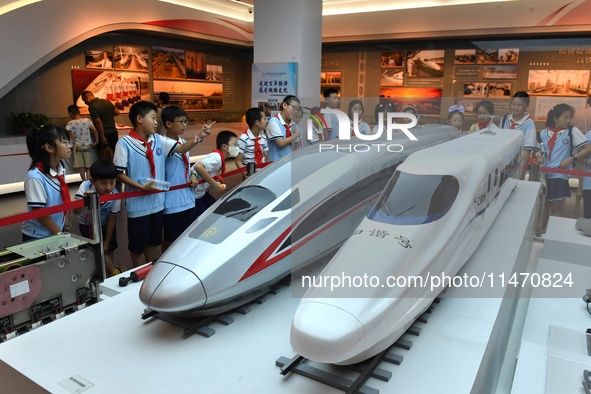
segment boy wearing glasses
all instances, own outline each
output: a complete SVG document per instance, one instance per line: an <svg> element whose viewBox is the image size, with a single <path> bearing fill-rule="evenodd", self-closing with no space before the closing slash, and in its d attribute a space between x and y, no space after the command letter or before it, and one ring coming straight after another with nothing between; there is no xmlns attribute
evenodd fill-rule
<svg viewBox="0 0 591 394"><path fill-rule="evenodd" d="M119 140L116 147L114 158L114 162L119 172L117 177L119 181L127 185L126 191L155 191L160 190L156 185L156 181L165 179L165 159L176 153L184 154L210 133L208 125L203 126L200 140L198 134L195 139L181 144L177 141L157 134L159 124L155 104L145 101L138 101L130 107L129 117L134 129L130 133ZM145 262L155 261L158 256L157 248L162 242L162 236L164 201L164 193L154 193L126 199L126 206L128 221L128 249L131 255L133 266L137 267Z"/></svg>
<svg viewBox="0 0 591 394"><path fill-rule="evenodd" d="M273 161L277 160L286 155L292 152L292 143L298 141L300 136L300 131L296 129L295 124L292 117L294 112L300 110L300 100L295 96L289 95L284 98L282 103L280 112L269 120L267 127L267 132L269 147L269 159Z"/></svg>
<svg viewBox="0 0 591 394"><path fill-rule="evenodd" d="M194 192L189 186L174 190L170 190L164 195L163 228L164 227L162 248L163 253L197 217L195 206ZM180 185L187 185L190 181L190 159L189 152L182 153L174 152L165 159L165 179L171 186ZM166 132L167 137L182 144L187 141L180 136L185 132L188 125L187 114L183 108L173 105L163 108L160 116Z"/></svg>
<svg viewBox="0 0 591 394"><path fill-rule="evenodd" d="M223 130L216 136L216 149L194 164L190 180L192 184L197 184L195 190L195 205L197 212L197 217L201 214L217 201L210 193L221 193L225 188L222 178L226 169L225 160L229 157L237 157L239 153L238 139L235 133L227 130ZM204 182L198 184L198 179L203 179Z"/></svg>

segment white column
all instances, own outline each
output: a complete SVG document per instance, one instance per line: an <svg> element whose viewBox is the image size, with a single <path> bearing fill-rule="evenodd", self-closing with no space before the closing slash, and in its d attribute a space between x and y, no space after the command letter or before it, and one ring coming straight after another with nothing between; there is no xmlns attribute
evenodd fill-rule
<svg viewBox="0 0 591 394"><path fill-rule="evenodd" d="M297 62L297 94L303 105L308 107L319 105L322 40L322 0L254 0L254 63L276 63Z"/></svg>

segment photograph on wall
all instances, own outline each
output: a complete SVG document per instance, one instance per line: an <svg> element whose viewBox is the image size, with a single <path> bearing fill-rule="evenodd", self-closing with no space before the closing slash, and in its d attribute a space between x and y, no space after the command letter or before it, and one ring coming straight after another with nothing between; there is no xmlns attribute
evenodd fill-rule
<svg viewBox="0 0 591 394"><path fill-rule="evenodd" d="M414 107L420 115L440 115L442 89L436 88L401 88L393 87L394 88L384 87L380 89L380 97L384 97L395 105L397 110L400 111L409 106Z"/></svg>
<svg viewBox="0 0 591 394"><path fill-rule="evenodd" d="M85 53L85 61L87 69L113 69L113 53L108 51L100 50L86 50Z"/></svg>
<svg viewBox="0 0 591 394"><path fill-rule="evenodd" d="M212 82L222 82L223 78L222 66L220 65L207 65L206 70L206 80Z"/></svg>
<svg viewBox="0 0 591 394"><path fill-rule="evenodd" d="M474 49L466 49L462 50L455 50L454 63L455 64L474 64L476 61L476 50Z"/></svg>
<svg viewBox="0 0 591 394"><path fill-rule="evenodd" d="M480 66L480 78L485 79L517 79L517 65L495 65L493 66Z"/></svg>
<svg viewBox="0 0 591 394"><path fill-rule="evenodd" d="M131 105L137 101L144 100L150 101L150 86L149 75L142 73L138 73L114 71L106 71L72 70L73 101L80 109L81 114L88 114L88 108L81 98L81 94L85 91L91 91L95 97L111 101L122 113L128 113Z"/></svg>
<svg viewBox="0 0 591 394"><path fill-rule="evenodd" d="M187 79L206 80L207 76L207 72L206 53L194 51L186 50L186 75Z"/></svg>
<svg viewBox="0 0 591 394"><path fill-rule="evenodd" d="M518 63L519 53L519 49L517 48L510 48L508 49L499 49L498 56L498 62L501 63L511 63L516 64Z"/></svg>
<svg viewBox="0 0 591 394"><path fill-rule="evenodd" d="M478 49L476 52L476 63L479 64L486 64L497 63L498 57L498 50L496 49Z"/></svg>
<svg viewBox="0 0 591 394"><path fill-rule="evenodd" d="M488 82L463 82L463 97L483 98L488 97Z"/></svg>
<svg viewBox="0 0 591 394"><path fill-rule="evenodd" d="M128 46L114 46L114 54L115 70L124 70L133 71L148 72L149 52L148 48Z"/></svg>
<svg viewBox="0 0 591 394"><path fill-rule="evenodd" d="M537 95L580 96L586 96L588 91L590 70L529 70L527 89L528 94L533 95Z"/></svg>
<svg viewBox="0 0 591 394"><path fill-rule="evenodd" d="M153 81L154 86L153 91L154 94L153 99L155 100L161 92L167 92L170 96L170 104L179 106L186 110L195 111L200 111L223 110L223 88L222 83L196 82L184 81L160 80Z"/></svg>
<svg viewBox="0 0 591 394"><path fill-rule="evenodd" d="M412 77L443 77L444 65L444 50L424 50L422 51L408 51L407 54L406 66L407 76Z"/></svg>
<svg viewBox="0 0 591 394"><path fill-rule="evenodd" d="M404 65L404 51L395 51L393 52L386 52L382 53L381 60L381 68L402 68Z"/></svg>
<svg viewBox="0 0 591 394"><path fill-rule="evenodd" d="M321 85L335 86L339 86L341 85L342 77L342 72L338 71L331 71L329 72L321 72Z"/></svg>
<svg viewBox="0 0 591 394"><path fill-rule="evenodd" d="M545 122L547 119L547 115L550 110L557 105L563 103L569 105L575 109L575 113L579 111L584 111L586 102L586 97L549 97L539 96L534 98L534 121Z"/></svg>
<svg viewBox="0 0 591 394"><path fill-rule="evenodd" d="M395 69L387 68L381 70L380 86L403 86L404 78L404 71L400 69Z"/></svg>
<svg viewBox="0 0 591 394"><path fill-rule="evenodd" d="M513 95L514 91L514 82L509 81L502 82L499 81L495 82L488 82L488 98L509 99Z"/></svg>
<svg viewBox="0 0 591 394"><path fill-rule="evenodd" d="M184 80L186 76L185 53L185 49L180 49L164 47L152 47L152 74L154 79L167 79Z"/></svg>

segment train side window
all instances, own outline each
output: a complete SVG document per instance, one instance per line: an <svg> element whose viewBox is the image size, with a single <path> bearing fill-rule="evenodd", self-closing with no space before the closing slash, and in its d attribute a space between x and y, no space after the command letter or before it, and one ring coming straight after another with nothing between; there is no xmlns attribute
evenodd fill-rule
<svg viewBox="0 0 591 394"><path fill-rule="evenodd" d="M491 174L489 174L488 177L488 183L487 192L490 192L491 186Z"/></svg>
<svg viewBox="0 0 591 394"><path fill-rule="evenodd" d="M498 168L495 169L494 185L496 187L498 180Z"/></svg>
<svg viewBox="0 0 591 394"><path fill-rule="evenodd" d="M296 189L289 195L280 203L274 208L273 207L272 212L276 212L286 210L291 208L300 202L300 200L299 189Z"/></svg>

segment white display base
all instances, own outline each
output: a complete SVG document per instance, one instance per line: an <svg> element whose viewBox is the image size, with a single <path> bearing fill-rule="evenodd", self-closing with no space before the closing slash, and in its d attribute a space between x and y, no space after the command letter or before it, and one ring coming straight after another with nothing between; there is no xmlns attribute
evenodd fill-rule
<svg viewBox="0 0 591 394"><path fill-rule="evenodd" d="M141 266L124 272L112 277L108 278L103 282L99 284L100 299L103 300L117 295L124 292L130 291L139 292L142 282L128 282L127 286L119 286L119 279L129 277L131 273L152 263L148 263Z"/></svg>
<svg viewBox="0 0 591 394"><path fill-rule="evenodd" d="M586 288L591 287L591 237L587 237L574 228L576 220L554 217L550 217L544 245L536 270L539 274L548 273L572 274L573 283L571 287L566 286L550 289L537 288L532 291L523 331L522 340L512 390L513 394L572 393L582 392L583 369L579 364L569 362L566 357L562 363L552 356L550 334L550 328L564 332L570 330L582 336L591 325L591 318L582 299ZM556 376L562 376L559 390L556 385ZM584 347L581 351L588 350ZM564 341L569 340L565 336Z"/></svg>
<svg viewBox="0 0 591 394"><path fill-rule="evenodd" d="M0 359L52 393L70 393L59 383L72 377L81 378L93 385L87 393L336 393L340 391L297 375L281 376L274 362L281 356L292 357L294 353L289 344L290 323L299 300L291 297L291 290L286 286L278 295L268 295L265 303L251 306L252 310L248 315L232 314L236 322L228 326L214 323L215 335L209 338L196 335L183 339L181 329L157 319L144 321L139 318L144 309L134 288L0 345ZM405 357L400 366L383 363L379 366L393 373L390 383L370 378L366 385L385 393L485 393L494 392L505 356L517 302L517 298L476 298L478 293L472 292L472 298L453 298L461 293L451 289L434 311L410 351L396 350ZM521 182L511 196L481 244L460 274L481 275L483 271L510 272L527 266L531 249L533 216L538 184Z"/></svg>

